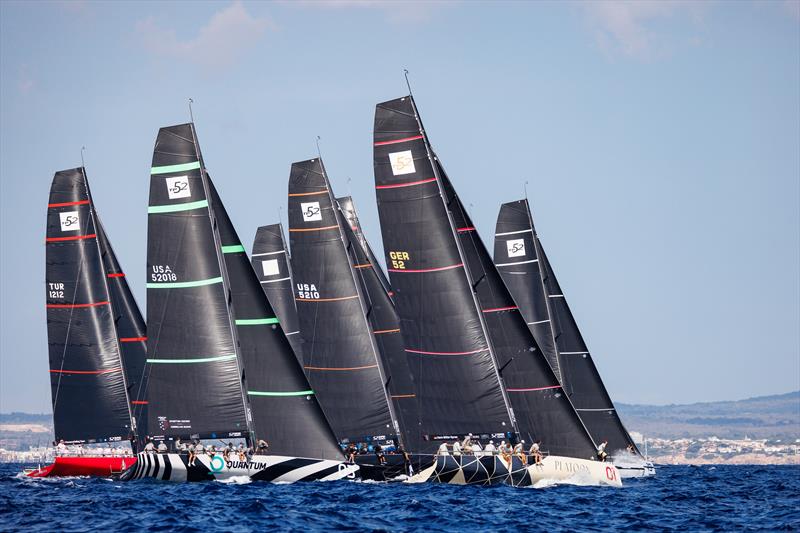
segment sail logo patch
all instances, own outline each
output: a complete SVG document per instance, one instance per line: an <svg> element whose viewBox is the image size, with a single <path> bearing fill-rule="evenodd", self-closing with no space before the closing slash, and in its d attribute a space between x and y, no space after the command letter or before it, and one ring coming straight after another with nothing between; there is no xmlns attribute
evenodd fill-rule
<svg viewBox="0 0 800 533"><path fill-rule="evenodd" d="M412 152L408 150L402 152L390 153L389 157L392 170L394 176L409 174L416 172Z"/></svg>
<svg viewBox="0 0 800 533"><path fill-rule="evenodd" d="M189 180L188 176L178 176L174 177L166 178L166 183L169 199L173 199L186 198L191 196L191 192L189 184Z"/></svg>
<svg viewBox="0 0 800 533"><path fill-rule="evenodd" d="M277 259L273 259L269 260L261 260L263 275L266 276L278 275L280 272L279 264Z"/></svg>
<svg viewBox="0 0 800 533"><path fill-rule="evenodd" d="M508 240L507 245L508 257L518 257L526 255L524 239L515 239L513 240Z"/></svg>
<svg viewBox="0 0 800 533"><path fill-rule="evenodd" d="M73 211L69 212L63 212L59 213L61 232L70 231L75 231L80 230L79 217L78 211Z"/></svg>
<svg viewBox="0 0 800 533"><path fill-rule="evenodd" d="M320 202L311 202L307 203L301 203L301 209L303 217L303 220L307 222L312 221L321 221L322 219L321 209L319 203Z"/></svg>

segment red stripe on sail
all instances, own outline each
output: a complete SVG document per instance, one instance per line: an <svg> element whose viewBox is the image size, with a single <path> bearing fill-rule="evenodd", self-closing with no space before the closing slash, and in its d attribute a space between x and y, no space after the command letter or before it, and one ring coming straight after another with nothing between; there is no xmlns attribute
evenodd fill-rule
<svg viewBox="0 0 800 533"><path fill-rule="evenodd" d="M147 401L131 401L131 404L138 405L148 405L149 402Z"/></svg>
<svg viewBox="0 0 800 533"><path fill-rule="evenodd" d="M56 203L48 204L48 208L66 207L69 206L82 205L89 204L89 199L85 200L70 202Z"/></svg>
<svg viewBox="0 0 800 533"><path fill-rule="evenodd" d="M488 348L480 349L479 350L463 352L434 352L415 350L409 349L405 349L405 352L426 355L460 356L461 355L471 355L483 352L488 350Z"/></svg>
<svg viewBox="0 0 800 533"><path fill-rule="evenodd" d="M384 189L399 188L417 185L428 183L436 181L436 177L423 180L411 182L376 186L376 189Z"/></svg>
<svg viewBox="0 0 800 533"><path fill-rule="evenodd" d="M496 308L486 309L481 312L486 313L504 311L512 310L516 310L519 308L516 306L510 306L506 307Z"/></svg>
<svg viewBox="0 0 800 533"><path fill-rule="evenodd" d="M381 146L394 144L411 141L421 139L424 137L421 134L416 136L408 137L395 140L375 142L373 146Z"/></svg>
<svg viewBox="0 0 800 533"><path fill-rule="evenodd" d="M429 269L388 269L389 272L408 273L417 273L434 272L447 270L456 268L463 267L463 262L458 264L444 267L433 268Z"/></svg>
<svg viewBox="0 0 800 533"><path fill-rule="evenodd" d="M120 272L118 273L108 273L107 277L110 278L115 278L124 277L125 275L124 273Z"/></svg>
<svg viewBox="0 0 800 533"><path fill-rule="evenodd" d="M80 240L85 239L96 238L96 234L89 234L87 235L82 235L66 237L54 237L46 238L47 243L51 242L55 242L75 240Z"/></svg>
<svg viewBox="0 0 800 533"><path fill-rule="evenodd" d="M95 375L111 373L121 371L121 366L116 368L109 369L103 370L90 371L68 370L54 370L52 369L48 372L53 373L76 374L84 374Z"/></svg>
<svg viewBox="0 0 800 533"><path fill-rule="evenodd" d="M47 304L45 308L79 308L94 307L104 305L111 303L108 301L102 301L100 302L92 303L70 304Z"/></svg>
<svg viewBox="0 0 800 533"><path fill-rule="evenodd" d="M509 392L525 392L545 390L552 389L561 388L561 385L553 385L555 386L550 386L534 388L507 388L506 390Z"/></svg>
<svg viewBox="0 0 800 533"><path fill-rule="evenodd" d="M461 228L458 228L457 231L458 232L460 233L463 232L475 231L475 227L465 227Z"/></svg>
<svg viewBox="0 0 800 533"><path fill-rule="evenodd" d="M119 341L124 343L125 342L134 342L147 341L147 338L148 337L145 336L141 337L121 338L120 337Z"/></svg>

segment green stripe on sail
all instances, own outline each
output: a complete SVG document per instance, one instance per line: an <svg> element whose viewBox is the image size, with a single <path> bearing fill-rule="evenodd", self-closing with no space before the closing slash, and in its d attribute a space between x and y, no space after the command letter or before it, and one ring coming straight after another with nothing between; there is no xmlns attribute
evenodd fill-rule
<svg viewBox="0 0 800 533"><path fill-rule="evenodd" d="M241 252L244 253L245 251L244 247L240 244L236 244L238 245L232 245L222 246L221 248L223 253L226 254L233 253L237 253Z"/></svg>
<svg viewBox="0 0 800 533"><path fill-rule="evenodd" d="M146 359L146 363L159 364L181 364L204 363L226 360L236 358L236 354L230 354L232 355L227 355L212 357L185 359Z"/></svg>
<svg viewBox="0 0 800 533"><path fill-rule="evenodd" d="M148 206L148 213L164 213L191 210L208 207L208 200L202 200L186 203L162 205Z"/></svg>
<svg viewBox="0 0 800 533"><path fill-rule="evenodd" d="M261 396L280 397L301 396L312 395L314 394L313 390L304 390L306 391L282 392L276 392L254 391L247 391L247 394L253 396Z"/></svg>
<svg viewBox="0 0 800 533"><path fill-rule="evenodd" d="M151 167L151 175L155 175L168 173L188 171L200 168L200 164L199 160L194 162L181 164L163 166Z"/></svg>
<svg viewBox="0 0 800 533"><path fill-rule="evenodd" d="M259 319L239 319L235 320L235 324L238 326L277 324L280 321L276 318L261 318Z"/></svg>
<svg viewBox="0 0 800 533"><path fill-rule="evenodd" d="M181 282L154 282L145 284L147 288L153 288L157 289L162 288L189 288L210 285L218 283L222 283L223 279L222 277L213 278L204 280Z"/></svg>

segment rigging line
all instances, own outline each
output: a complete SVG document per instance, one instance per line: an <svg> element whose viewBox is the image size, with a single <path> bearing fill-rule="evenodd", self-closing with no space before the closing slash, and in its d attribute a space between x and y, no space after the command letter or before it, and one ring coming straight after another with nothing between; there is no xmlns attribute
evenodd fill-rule
<svg viewBox="0 0 800 533"><path fill-rule="evenodd" d="M413 96L413 93L410 84L409 77L409 73L408 69L403 68L406 83L408 88L409 94Z"/></svg>
<svg viewBox="0 0 800 533"><path fill-rule="evenodd" d="M84 156L85 146L82 146L80 151L81 159L81 164L82 168L85 168Z"/></svg>
<svg viewBox="0 0 800 533"><path fill-rule="evenodd" d="M188 105L190 117L190 121L193 123L194 123L193 112L192 108L193 100L190 96L188 99Z"/></svg>
<svg viewBox="0 0 800 533"><path fill-rule="evenodd" d="M320 146L320 142L321 138L318 134L316 137L316 145L318 156L319 159L322 160Z"/></svg>

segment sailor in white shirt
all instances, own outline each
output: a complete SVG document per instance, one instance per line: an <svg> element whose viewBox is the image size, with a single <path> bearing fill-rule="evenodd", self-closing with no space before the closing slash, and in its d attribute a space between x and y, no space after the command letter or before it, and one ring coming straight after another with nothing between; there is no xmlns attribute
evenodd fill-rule
<svg viewBox="0 0 800 533"><path fill-rule="evenodd" d="M597 456L600 461L605 461L608 455L606 451L605 450L608 443L608 442L609 441L605 440L598 445L597 450Z"/></svg>
<svg viewBox="0 0 800 533"><path fill-rule="evenodd" d="M445 456L449 455L449 453L448 446L446 442L443 442L438 449L437 455L441 456Z"/></svg>
<svg viewBox="0 0 800 533"><path fill-rule="evenodd" d="M494 455L496 451L496 448L492 439L489 442L484 449L484 455Z"/></svg>
<svg viewBox="0 0 800 533"><path fill-rule="evenodd" d="M155 446L153 442L152 441L148 441L144 449L145 453L147 453L151 454L155 453Z"/></svg>
<svg viewBox="0 0 800 533"><path fill-rule="evenodd" d="M453 452L453 456L461 456L461 447L460 443L457 439L453 444L452 446Z"/></svg>
<svg viewBox="0 0 800 533"><path fill-rule="evenodd" d="M480 443L476 440L472 445L472 451L475 456L479 456L483 455L482 449Z"/></svg>
<svg viewBox="0 0 800 533"><path fill-rule="evenodd" d="M158 453L163 454L163 453L167 453L168 450L166 444L165 445L164 441L161 441L158 446Z"/></svg>
<svg viewBox="0 0 800 533"><path fill-rule="evenodd" d="M57 446L57 455L66 455L68 450L66 445L63 440L64 439L60 440Z"/></svg>

